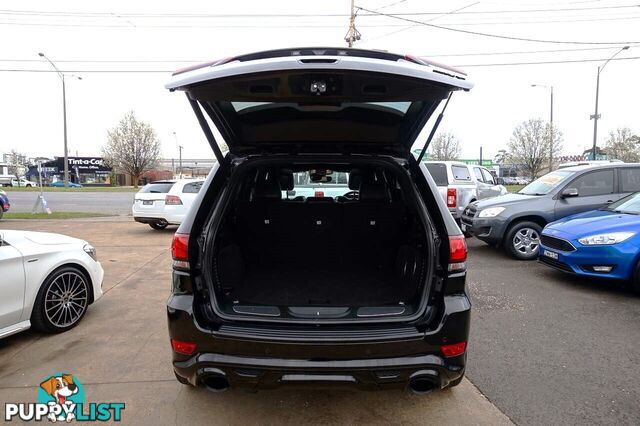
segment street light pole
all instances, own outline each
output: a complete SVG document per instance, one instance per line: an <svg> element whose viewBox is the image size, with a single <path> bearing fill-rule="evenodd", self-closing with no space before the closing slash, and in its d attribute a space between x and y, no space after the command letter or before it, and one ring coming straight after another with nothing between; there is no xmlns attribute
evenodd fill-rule
<svg viewBox="0 0 640 426"><path fill-rule="evenodd" d="M593 144L592 151L592 160L596 161L597 141L597 126L600 115L598 111L599 97L599 87L600 75L608 63L616 56L623 51L629 49L629 46L624 46L613 54L602 66L598 66L597 72L596 87L595 106L595 110L594 114L589 117L594 120Z"/></svg>
<svg viewBox="0 0 640 426"><path fill-rule="evenodd" d="M553 86L549 86L537 84L532 84L531 87L541 87L550 90L550 128L549 161L549 172L553 171L553 156L554 132L553 117L554 97L553 90Z"/></svg>
<svg viewBox="0 0 640 426"><path fill-rule="evenodd" d="M68 188L69 180L68 151L67 134L67 127L66 104L66 93L65 74L61 72L53 62L43 53L37 54L42 57L48 61L52 66L60 78L61 78L62 84L63 116L63 123L64 145L64 186ZM71 75L79 80L83 80L80 76Z"/></svg>

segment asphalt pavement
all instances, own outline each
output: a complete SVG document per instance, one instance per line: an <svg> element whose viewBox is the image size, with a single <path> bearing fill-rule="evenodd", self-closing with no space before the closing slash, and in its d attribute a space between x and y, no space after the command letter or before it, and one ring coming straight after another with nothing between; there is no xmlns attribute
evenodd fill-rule
<svg viewBox="0 0 640 426"><path fill-rule="evenodd" d="M109 192L105 191L99 192L80 191L76 192L69 192L43 192L44 196L49 206L52 211L75 212L95 212L109 214L123 215L130 214L135 192ZM7 193L11 206L10 212L31 212L40 192L11 191Z"/></svg>
<svg viewBox="0 0 640 426"><path fill-rule="evenodd" d="M507 258L502 250L492 248L475 239L469 239L468 285L473 305L467 376L492 402L518 424L640 424L640 297L625 290L619 283L575 278L533 262L518 261Z"/></svg>
<svg viewBox="0 0 640 426"><path fill-rule="evenodd" d="M248 394L232 390L219 396L203 390L184 387L175 382L171 369L164 303L167 297L170 268L169 244L175 226L160 232L133 222L129 217L76 220L56 220L2 221L0 227L58 232L86 239L96 246L105 270L105 296L90 308L82 324L65 334L50 336L29 331L0 340L0 401L34 401L39 381L54 371L70 371L82 380L91 401L126 401L126 423L152 424L183 423L309 423L506 424L510 420L521 425L560 424L640 424L640 297L624 290L618 283L576 279L533 262L516 261L474 239L469 239L468 285L473 307L467 371L467 379L458 387L420 398L405 392L345 392L334 390L295 391L285 389Z"/></svg>

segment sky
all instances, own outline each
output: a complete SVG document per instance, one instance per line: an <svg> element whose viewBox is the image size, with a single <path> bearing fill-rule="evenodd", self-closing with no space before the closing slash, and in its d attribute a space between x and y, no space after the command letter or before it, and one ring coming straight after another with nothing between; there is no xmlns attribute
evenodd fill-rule
<svg viewBox="0 0 640 426"><path fill-rule="evenodd" d="M164 90L170 71L199 62L273 48L309 46L346 46L344 39L349 23L350 0L298 1L155 1L113 0L108 2L4 0L0 6L0 74L4 83L0 100L0 153L15 149L30 156L63 156L62 91L60 78L37 53L43 52L66 74L69 155L98 156L110 130L129 109L154 127L161 142L164 158L178 158L178 145L184 146L183 158L212 158L212 153L183 94ZM549 119L550 107L549 90L532 84L554 87L554 126L564 134L563 154L580 154L591 145L597 68L626 44L631 48L618 54L601 73L598 142L602 146L609 132L624 126L639 134L640 64L640 54L640 0L472 1L356 0L355 4L374 13L360 10L355 22L362 38L353 46L421 56L464 69L476 86L469 92L455 92L440 130L453 132L461 141L463 158L478 158L481 146L486 159L506 147L515 126L531 118ZM565 62L559 63L508 65L533 62ZM504 38L545 40L538 42Z"/></svg>

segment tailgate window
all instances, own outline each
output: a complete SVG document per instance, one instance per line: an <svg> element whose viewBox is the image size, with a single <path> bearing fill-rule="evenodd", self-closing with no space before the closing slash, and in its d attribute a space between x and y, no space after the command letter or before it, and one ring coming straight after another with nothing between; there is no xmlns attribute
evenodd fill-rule
<svg viewBox="0 0 640 426"><path fill-rule="evenodd" d="M139 191L139 193L168 193L175 183L172 182L162 182L158 183L152 183L148 184Z"/></svg>
<svg viewBox="0 0 640 426"><path fill-rule="evenodd" d="M447 186L448 184L446 165L441 163L427 163L426 166L428 170L435 182L437 186Z"/></svg>
<svg viewBox="0 0 640 426"><path fill-rule="evenodd" d="M470 181L471 177L468 169L466 166L456 165L452 165L451 168L453 176L455 180L463 180Z"/></svg>

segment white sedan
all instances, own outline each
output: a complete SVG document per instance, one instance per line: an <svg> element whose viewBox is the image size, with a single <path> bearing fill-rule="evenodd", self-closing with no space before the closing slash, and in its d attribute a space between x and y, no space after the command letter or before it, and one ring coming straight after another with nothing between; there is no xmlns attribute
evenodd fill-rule
<svg viewBox="0 0 640 426"><path fill-rule="evenodd" d="M104 274L101 264L97 261L95 249L85 241L59 234L10 230L0 230L0 338L28 329L32 326L44 332L57 333L66 331L78 324L85 314L88 306L102 296L102 283Z"/></svg>
<svg viewBox="0 0 640 426"><path fill-rule="evenodd" d="M154 229L161 230L165 228L170 224L180 225L198 194L204 181L203 179L181 179L174 180L156 181L148 184L142 188L135 195L132 210L132 216L136 222L148 224Z"/></svg>

